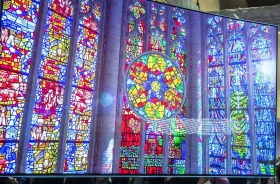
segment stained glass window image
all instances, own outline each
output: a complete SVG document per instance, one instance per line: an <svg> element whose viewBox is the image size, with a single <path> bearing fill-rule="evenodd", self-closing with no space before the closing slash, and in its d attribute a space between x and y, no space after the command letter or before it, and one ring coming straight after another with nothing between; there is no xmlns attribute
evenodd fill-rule
<svg viewBox="0 0 280 184"><path fill-rule="evenodd" d="M46 156L50 154L47 150L52 150L55 155L58 148L51 148L58 145L59 131L60 127L65 83L66 67L68 59L72 19L71 15L71 6L68 11L68 5L57 1L49 1L49 8L47 12L47 17L45 27L45 33L43 39L43 46L40 63L39 78L37 81L36 98L34 105L33 113L30 131L30 144L34 146L29 148L28 153L26 172L31 173L55 173L56 157L52 157ZM65 9L65 13L69 13L69 17L65 17L65 15L58 11ZM40 159L36 155L43 155ZM41 164L42 160L48 164Z"/></svg>
<svg viewBox="0 0 280 184"><path fill-rule="evenodd" d="M228 43L230 48L228 52L229 66L229 76L230 110L230 116L233 121L232 124L234 131L231 144L232 146L232 169L234 174L251 174L252 171L250 157L251 159L251 155L250 130L249 113L248 102L248 91L247 87L248 83L248 68L246 64L247 62L245 44L244 36L244 32L238 33L230 33L230 37ZM240 21L230 20L228 22L228 32L239 30L244 28L244 22ZM246 167L242 166L243 165L239 163L246 163Z"/></svg>
<svg viewBox="0 0 280 184"><path fill-rule="evenodd" d="M0 49L1 53L0 58L0 71L1 79L0 83L1 129L1 146L0 153L1 157L0 170L1 173L15 173L16 166L15 162L17 157L19 136L22 120L23 113L26 94L27 82L29 73L31 58L31 54L34 41L34 33L37 20L37 14L39 10L39 1L29 1L14 0L10 1L3 1L3 6L1 24L1 38Z"/></svg>
<svg viewBox="0 0 280 184"><path fill-rule="evenodd" d="M222 46L223 42L213 35L219 35L222 31L218 28L222 25L221 18L214 16L208 18L207 22L209 26L208 36L207 40L208 46L208 52L207 56L208 60L208 83L209 97L208 95L209 103L209 118L212 120L218 120L226 118L226 108L225 85L225 76L224 63L225 65L224 56L224 50ZM226 143L226 135L216 132L212 132L209 137L209 173L214 174L221 174L226 173L226 163L227 159L226 154L227 154Z"/></svg>
<svg viewBox="0 0 280 184"><path fill-rule="evenodd" d="M275 111L276 101L275 96L271 95L275 92L275 79L274 75L276 74L275 68L273 66L276 62L272 59L271 46L271 40L267 36L267 30L262 27L258 26L258 29L262 29L263 33L254 35L255 37L253 44L251 46L251 56L253 61L252 68L253 78L254 108L256 112L255 115L255 126L260 127L260 128L256 130L256 137L257 159L257 167L258 173L263 175L268 174L274 174L275 172L273 165L273 157L274 153L273 148L275 148L275 131L274 127L276 122L275 118Z"/></svg>
<svg viewBox="0 0 280 184"><path fill-rule="evenodd" d="M276 172L274 162L276 154L276 99L277 27L233 18L228 18L186 9L150 0L120 0L116 1L104 0L3 0L1 4L0 79L0 173L4 176L24 175L37 176L62 174L83 176L116 174L120 175L191 176L195 175L232 176L258 176L273 177Z"/></svg>

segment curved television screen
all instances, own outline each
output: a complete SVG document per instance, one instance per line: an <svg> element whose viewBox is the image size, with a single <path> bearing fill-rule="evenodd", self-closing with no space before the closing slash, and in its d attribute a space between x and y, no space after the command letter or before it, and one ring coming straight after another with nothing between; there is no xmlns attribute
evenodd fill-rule
<svg viewBox="0 0 280 184"><path fill-rule="evenodd" d="M277 27L253 22L228 18L189 10L146 0L119 0L115 1L103 0L4 0L2 3L0 57L0 174L5 175L43 175L47 174L108 175L171 175L175 176L208 175L273 176L275 172L276 88Z"/></svg>

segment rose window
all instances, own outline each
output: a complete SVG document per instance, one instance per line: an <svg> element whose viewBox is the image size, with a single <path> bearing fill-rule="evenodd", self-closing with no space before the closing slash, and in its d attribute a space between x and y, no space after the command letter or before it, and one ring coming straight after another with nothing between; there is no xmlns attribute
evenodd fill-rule
<svg viewBox="0 0 280 184"><path fill-rule="evenodd" d="M126 94L130 105L135 113L141 118L145 120L151 121L155 121L167 119L172 117L176 115L181 108L183 104L185 96L185 85L182 73L178 65L167 56L161 53L148 52L136 58L128 67L126 75L126 81L125 85L126 89Z"/></svg>

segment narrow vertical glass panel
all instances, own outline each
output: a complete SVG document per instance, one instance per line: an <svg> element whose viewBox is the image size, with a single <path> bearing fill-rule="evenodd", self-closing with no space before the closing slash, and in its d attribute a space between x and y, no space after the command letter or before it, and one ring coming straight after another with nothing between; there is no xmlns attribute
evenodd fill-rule
<svg viewBox="0 0 280 184"><path fill-rule="evenodd" d="M0 61L0 126L1 124L0 133L0 152L1 158L0 169L0 173L7 174L14 174L16 168L15 161L17 157L19 135L21 126L27 87L27 82L30 68L31 56L34 40L34 35L39 7L39 1L37 0L24 1L26 0L4 0L2 5L3 5L1 21Z"/></svg>
<svg viewBox="0 0 280 184"><path fill-rule="evenodd" d="M50 10L48 10L46 23L45 28L45 32L43 40L43 45L41 58L39 70L39 77L43 77L43 78L60 82L65 84L66 66L67 68L68 57L70 45L70 35L71 31L72 23L71 19L66 18Z"/></svg>
<svg viewBox="0 0 280 184"><path fill-rule="evenodd" d="M72 94L70 104L71 104L70 108L69 119L69 124L67 138L70 141L82 141L80 142L86 141L88 142L90 138L89 137L90 126L91 124L92 108L93 92L86 90L85 90L78 88L72 88Z"/></svg>
<svg viewBox="0 0 280 184"><path fill-rule="evenodd" d="M276 84L275 78L276 74L276 70L274 61L272 59L271 45L271 41L268 37L264 35L268 33L266 29L262 29L263 33L257 35L253 42L251 46L251 56L253 61L252 65L253 83L254 99L255 121L255 126L259 128L256 129L257 166L257 172L261 175L265 174L274 175L275 171L273 166L275 150L275 138L276 112Z"/></svg>
<svg viewBox="0 0 280 184"><path fill-rule="evenodd" d="M186 47L187 35L186 29L188 25L187 22L188 18L185 10L173 7L171 11L171 26L168 27L171 34L171 39L169 40L170 50L170 55L173 60L179 65L184 76L188 70L186 70L187 64L187 51ZM187 103L185 102L179 114L175 117L175 121L171 122L172 126L170 127L174 133L169 136L168 142L169 147L169 151L174 149L175 155L168 155L168 172L174 174L182 174L186 173L185 163L186 148L186 144L185 135L186 137L185 127L184 129L180 120L182 118L186 118L186 109ZM176 131L178 130L174 127L179 127L183 129L179 132Z"/></svg>
<svg viewBox="0 0 280 184"><path fill-rule="evenodd" d="M222 27L217 27L217 31L216 36L218 37L218 41L221 42L225 41L224 40L224 37L223 32L221 28Z"/></svg>
<svg viewBox="0 0 280 184"><path fill-rule="evenodd" d="M207 40L207 44L211 44L209 43L213 42L214 38L213 30L211 29L209 29L208 32Z"/></svg>
<svg viewBox="0 0 280 184"><path fill-rule="evenodd" d="M64 86L58 83L42 79L38 79L36 93L36 98L34 104L33 114L32 119L31 134L30 141L39 141L37 142L43 141L54 140L58 141L59 137L59 130L61 121L61 117L63 101Z"/></svg>
<svg viewBox="0 0 280 184"><path fill-rule="evenodd" d="M94 88L95 74L97 58L98 48L98 40L99 35L95 32L86 28L84 28L80 26L79 29L79 33L77 47L75 64L74 69L75 73L73 83L73 85L89 90L91 90Z"/></svg>
<svg viewBox="0 0 280 184"><path fill-rule="evenodd" d="M184 10L181 10L177 8L173 8L172 11L172 16L171 23L172 27L171 28L170 53L171 58L177 62L180 66L181 70L182 70L183 74L186 74L186 42L185 28L187 25L186 21L187 19L186 15Z"/></svg>
<svg viewBox="0 0 280 184"><path fill-rule="evenodd" d="M166 38L165 34L166 30L166 12L165 7L159 4L153 3L152 2L150 8L151 10L149 19L150 21L149 31L150 29L149 36L149 48L148 46L149 51L154 51L166 53Z"/></svg>
<svg viewBox="0 0 280 184"><path fill-rule="evenodd" d="M139 19L138 28L138 32L142 34L142 35L145 34L146 30L145 24L143 19L141 19L140 21Z"/></svg>
<svg viewBox="0 0 280 184"><path fill-rule="evenodd" d="M63 1L57 0L49 0L43 40L43 45L41 53L37 84L34 103L32 121L31 121L29 146L28 153L28 157L26 163L26 173L36 173L41 174L54 173L55 171L57 156L57 149L59 137L59 132L61 124L61 120L63 100L64 91L66 79L66 70L68 59L70 44L70 39L72 24L73 7L70 0Z"/></svg>
<svg viewBox="0 0 280 184"><path fill-rule="evenodd" d="M224 71L223 67L220 66L218 67L209 68L208 71L208 80L209 94L208 99L209 97L209 108L212 109L224 109L225 107L225 91L224 87L225 83L224 78Z"/></svg>
<svg viewBox="0 0 280 184"><path fill-rule="evenodd" d="M208 85L209 97L208 95L209 101L209 118L215 121L220 119L221 120L226 118L225 107L226 109L225 102L226 104L225 95L225 87L224 70L222 66L215 67L208 67ZM226 173L226 135L214 131L210 133L209 142L209 167L209 173L214 174L221 174Z"/></svg>
<svg viewBox="0 0 280 184"><path fill-rule="evenodd" d="M138 173L138 169L140 157L140 137L141 121L133 112L129 106L126 98L124 94L123 99L122 116L121 139L119 167L119 173L128 174L134 174ZM147 2L142 0L130 0L127 8L127 20L128 22L132 16L136 24L137 28L132 30L129 26L125 33L127 33L126 40L126 61L124 71L125 72L131 60L139 55L144 52L145 39L147 30L149 27L149 22L146 26L146 17L147 7L146 9Z"/></svg>
<svg viewBox="0 0 280 184"><path fill-rule="evenodd" d="M154 14L150 19L150 30L152 30L156 28L158 23L157 20L156 16Z"/></svg>
<svg viewBox="0 0 280 184"><path fill-rule="evenodd" d="M206 38L207 48L206 54L208 61L208 90L209 92L208 97L209 119L214 121L226 119L226 107L225 78L224 61L223 32L221 28L222 26L222 17L216 16L209 16L207 22L209 27L208 34ZM226 146L227 144L226 135L222 133L216 131L215 127L210 133L209 138L209 174L225 174L226 172L227 150Z"/></svg>
<svg viewBox="0 0 280 184"><path fill-rule="evenodd" d="M182 70L183 74L186 74L186 47L185 49L184 44L182 44L178 41L179 42L175 42L171 47L170 50L171 58L175 60L180 66L181 70Z"/></svg>
<svg viewBox="0 0 280 184"><path fill-rule="evenodd" d="M130 110L125 110L123 113L122 124L121 137L120 158L119 169L119 173L124 174L138 174L139 160L139 149L140 143L141 137L140 139L141 120Z"/></svg>
<svg viewBox="0 0 280 184"><path fill-rule="evenodd" d="M88 155L90 139L90 133L92 125L92 117L93 105L96 71L97 60L99 48L98 46L99 42L99 31L101 26L102 4L97 1L86 1L82 2L82 7L91 10L88 15L82 18L79 23L77 44L76 51L76 56L74 66L74 71L70 104L68 128L67 135L67 143L64 164L64 172L73 174L78 173L86 173L88 166Z"/></svg>
<svg viewBox="0 0 280 184"><path fill-rule="evenodd" d="M170 127L169 128L171 131L171 135L169 135L168 140L168 173L171 174L185 174L185 165L186 145L186 129L184 125L180 120L179 118L173 118L170 123Z"/></svg>
<svg viewBox="0 0 280 184"><path fill-rule="evenodd" d="M147 122L146 125L145 143L144 154L144 172L148 174L162 174L163 151L163 134L158 124L159 123L153 123Z"/></svg>
<svg viewBox="0 0 280 184"><path fill-rule="evenodd" d="M241 21L232 20L228 20L228 25L232 22L235 26L229 36L228 45L229 50L228 51L229 75L229 92L230 118L232 122L233 133L231 137L232 152L232 170L233 174L240 175L248 175L252 174L251 161L251 154L250 131L249 105L248 79L248 75L246 61L247 63L246 52L245 33L243 28L245 23ZM242 166L242 163L247 163L248 165L246 167Z"/></svg>

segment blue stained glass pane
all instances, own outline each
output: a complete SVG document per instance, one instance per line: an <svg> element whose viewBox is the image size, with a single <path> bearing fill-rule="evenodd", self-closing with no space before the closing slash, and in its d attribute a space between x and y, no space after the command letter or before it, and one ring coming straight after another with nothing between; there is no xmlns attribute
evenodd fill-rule
<svg viewBox="0 0 280 184"><path fill-rule="evenodd" d="M276 70L274 61L272 59L272 55L271 40L263 35L269 33L269 29L263 25L260 29L264 32L262 34L258 34L251 46L251 55L253 62L252 66L253 80L254 106L256 120L255 125L257 127L256 131L256 135L257 159L257 168L258 174L269 174L273 175L275 173L273 163L275 158L275 154L274 150L275 146L275 136L276 114L276 82L275 80ZM257 26L252 26L251 30L256 32Z"/></svg>
<svg viewBox="0 0 280 184"><path fill-rule="evenodd" d="M261 34L259 34L252 44L251 49L251 56L254 63L254 61L263 60L270 60L272 56L271 40L265 37Z"/></svg>
<svg viewBox="0 0 280 184"><path fill-rule="evenodd" d="M228 55L229 59L229 63L235 63L246 62L246 54L245 45L244 36L240 33L233 32L235 33L231 34L230 38L228 42L229 46Z"/></svg>
<svg viewBox="0 0 280 184"><path fill-rule="evenodd" d="M216 42L215 42L209 46L208 51L208 60L209 66L213 66L220 65L224 64L223 49L221 45L220 45Z"/></svg>

